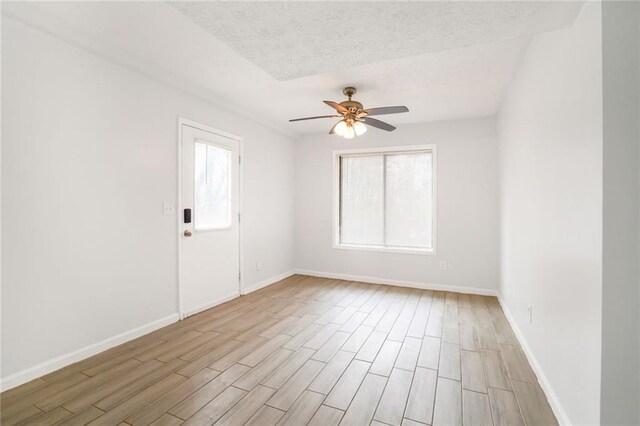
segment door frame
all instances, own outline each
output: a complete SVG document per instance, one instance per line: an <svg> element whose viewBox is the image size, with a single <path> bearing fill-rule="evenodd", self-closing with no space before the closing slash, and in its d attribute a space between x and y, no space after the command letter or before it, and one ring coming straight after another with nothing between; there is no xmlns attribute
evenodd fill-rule
<svg viewBox="0 0 640 426"><path fill-rule="evenodd" d="M185 312L183 304L182 290L181 257L181 235L183 215L182 190L182 127L187 126L237 141L239 145L238 194L238 247L239 271L238 269L239 283L239 296L244 294L243 276L241 274L243 262L242 248L243 234L243 222L242 218L243 212L243 162L242 162L244 143L244 138L215 128L180 116L179 115L177 125L177 194L176 227L177 241L177 287L178 309L179 319L182 320L188 316L196 314L198 312ZM228 301L226 300L215 301L215 304L206 308L206 309Z"/></svg>

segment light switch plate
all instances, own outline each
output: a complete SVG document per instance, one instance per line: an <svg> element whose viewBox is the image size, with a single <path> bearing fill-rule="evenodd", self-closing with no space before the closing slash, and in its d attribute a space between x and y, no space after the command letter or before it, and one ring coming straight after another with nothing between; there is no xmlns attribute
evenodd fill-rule
<svg viewBox="0 0 640 426"><path fill-rule="evenodd" d="M175 203L171 202L164 202L163 205L163 215L175 215L176 213Z"/></svg>

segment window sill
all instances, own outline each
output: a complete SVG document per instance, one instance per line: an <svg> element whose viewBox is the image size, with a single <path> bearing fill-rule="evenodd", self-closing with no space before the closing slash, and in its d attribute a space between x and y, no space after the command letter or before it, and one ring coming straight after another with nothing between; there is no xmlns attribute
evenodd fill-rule
<svg viewBox="0 0 640 426"><path fill-rule="evenodd" d="M436 255L435 249L422 249L400 248L383 247L369 246L351 245L343 244L334 244L333 249L360 251L378 252L387 253L405 254L422 255Z"/></svg>

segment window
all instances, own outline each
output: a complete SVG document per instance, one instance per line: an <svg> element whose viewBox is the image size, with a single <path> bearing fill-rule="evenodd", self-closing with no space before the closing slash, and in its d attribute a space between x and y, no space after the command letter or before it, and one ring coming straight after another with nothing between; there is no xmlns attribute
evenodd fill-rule
<svg viewBox="0 0 640 426"><path fill-rule="evenodd" d="M335 153L336 176L335 247L384 251L424 253L435 253L435 146L422 146L367 150L340 151Z"/></svg>
<svg viewBox="0 0 640 426"><path fill-rule="evenodd" d="M215 146L200 142L195 142L194 172L195 177L194 192L194 222L196 231L223 229L231 226L231 203L230 199L231 171L231 151Z"/></svg>

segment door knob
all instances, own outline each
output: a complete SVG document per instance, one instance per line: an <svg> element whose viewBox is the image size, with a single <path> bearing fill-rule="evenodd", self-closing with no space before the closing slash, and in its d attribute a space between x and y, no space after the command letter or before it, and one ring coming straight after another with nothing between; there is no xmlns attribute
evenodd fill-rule
<svg viewBox="0 0 640 426"><path fill-rule="evenodd" d="M189 230L185 230L183 235L186 237L190 237L192 236L192 232Z"/></svg>

